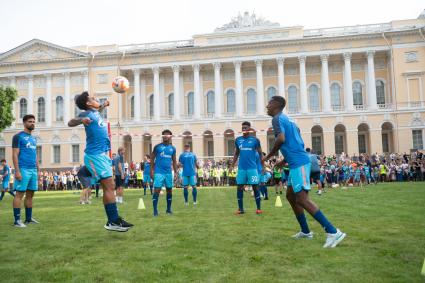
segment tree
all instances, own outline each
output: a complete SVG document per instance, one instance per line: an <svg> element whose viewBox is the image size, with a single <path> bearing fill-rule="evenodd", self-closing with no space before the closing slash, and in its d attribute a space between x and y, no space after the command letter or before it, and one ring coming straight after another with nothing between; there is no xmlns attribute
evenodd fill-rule
<svg viewBox="0 0 425 283"><path fill-rule="evenodd" d="M8 87L4 88L5 87L0 86L0 132L1 132L6 128L10 126L15 119L12 112L13 108L12 106L17 97L17 92L15 88Z"/></svg>

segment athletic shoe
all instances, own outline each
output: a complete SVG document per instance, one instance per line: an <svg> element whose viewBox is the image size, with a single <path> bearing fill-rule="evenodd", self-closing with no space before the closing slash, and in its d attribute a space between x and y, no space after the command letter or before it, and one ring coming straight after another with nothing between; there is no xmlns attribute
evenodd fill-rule
<svg viewBox="0 0 425 283"><path fill-rule="evenodd" d="M123 227L127 227L130 228L134 226L134 225L124 220L123 218L119 217L119 218L121 222Z"/></svg>
<svg viewBox="0 0 425 283"><path fill-rule="evenodd" d="M167 215L171 215L174 213L170 210L167 210L166 213Z"/></svg>
<svg viewBox="0 0 425 283"><path fill-rule="evenodd" d="M36 219L32 218L29 220L25 220L25 222L23 223L28 224L39 224L39 223Z"/></svg>
<svg viewBox="0 0 425 283"><path fill-rule="evenodd" d="M313 239L313 232L309 232L308 234L304 233L301 231L296 234L292 236L292 238L299 239L304 239L302 238L309 239Z"/></svg>
<svg viewBox="0 0 425 283"><path fill-rule="evenodd" d="M158 212L154 212L153 216L156 217L159 215Z"/></svg>
<svg viewBox="0 0 425 283"><path fill-rule="evenodd" d="M23 228L28 227L23 223L20 221L22 220L19 220L14 222L14 226L19 228Z"/></svg>
<svg viewBox="0 0 425 283"><path fill-rule="evenodd" d="M197 205L197 202L193 202L193 205Z"/></svg>
<svg viewBox="0 0 425 283"><path fill-rule="evenodd" d="M188 202L185 202L184 205L187 206L188 206Z"/></svg>
<svg viewBox="0 0 425 283"><path fill-rule="evenodd" d="M333 248L335 247L345 238L346 234L337 229L337 233L333 234L331 234L327 233L327 238L325 244L322 246L325 248Z"/></svg>
<svg viewBox="0 0 425 283"><path fill-rule="evenodd" d="M243 211L237 210L235 213L235 215L241 215L246 213Z"/></svg>
<svg viewBox="0 0 425 283"><path fill-rule="evenodd" d="M262 214L264 212L262 210L258 210L257 208L256 212L257 216L258 214Z"/></svg>
<svg viewBox="0 0 425 283"><path fill-rule="evenodd" d="M265 197L264 200L269 200L269 198L267 197Z"/></svg>
<svg viewBox="0 0 425 283"><path fill-rule="evenodd" d="M110 231L124 232L128 231L131 226L129 226L129 223L125 222L122 218L118 218L117 221L113 222L107 222L104 227L106 229Z"/></svg>

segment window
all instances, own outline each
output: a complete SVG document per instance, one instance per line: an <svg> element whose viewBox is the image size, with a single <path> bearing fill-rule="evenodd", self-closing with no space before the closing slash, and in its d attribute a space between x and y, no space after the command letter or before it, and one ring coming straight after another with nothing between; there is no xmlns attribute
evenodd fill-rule
<svg viewBox="0 0 425 283"><path fill-rule="evenodd" d="M412 131L413 149L417 150L418 149L424 149L423 144L422 130L412 130Z"/></svg>
<svg viewBox="0 0 425 283"><path fill-rule="evenodd" d="M267 97L269 102L273 96L276 96L276 92L277 92L275 87L269 87L267 90Z"/></svg>
<svg viewBox="0 0 425 283"><path fill-rule="evenodd" d="M290 86L288 89L288 112L291 113L296 113L298 112L297 89L295 86Z"/></svg>
<svg viewBox="0 0 425 283"><path fill-rule="evenodd" d="M320 104L318 90L318 86L316 85L311 85L308 90L309 94L309 100L310 112L316 112L320 111Z"/></svg>
<svg viewBox="0 0 425 283"><path fill-rule="evenodd" d="M57 98L56 96L56 121L63 121L64 117L63 118L64 112L63 100L62 96L58 96Z"/></svg>
<svg viewBox="0 0 425 283"><path fill-rule="evenodd" d="M107 84L108 82L108 74L98 74L97 77L97 83L100 84Z"/></svg>
<svg viewBox="0 0 425 283"><path fill-rule="evenodd" d="M377 80L376 83L376 88L377 104L385 104L385 87L383 81L379 80Z"/></svg>
<svg viewBox="0 0 425 283"><path fill-rule="evenodd" d="M107 119L107 108L104 108L100 113L100 115L103 119ZM107 99L105 98L100 98L99 101L101 105L106 102Z"/></svg>
<svg viewBox="0 0 425 283"><path fill-rule="evenodd" d="M72 145L72 162L75 163L79 163L80 161L80 151L78 143L77 145Z"/></svg>
<svg viewBox="0 0 425 283"><path fill-rule="evenodd" d="M60 145L54 145L53 148L53 163L60 163Z"/></svg>
<svg viewBox="0 0 425 283"><path fill-rule="evenodd" d="M174 94L172 93L171 92L168 96L168 114L169 116L173 116L174 114Z"/></svg>
<svg viewBox="0 0 425 283"><path fill-rule="evenodd" d="M4 147L0 147L0 160L3 159L5 159L5 148Z"/></svg>
<svg viewBox="0 0 425 283"><path fill-rule="evenodd" d="M37 122L46 122L46 104L43 97L39 97L37 101Z"/></svg>
<svg viewBox="0 0 425 283"><path fill-rule="evenodd" d="M213 141L209 140L211 141L207 141L207 156L214 156L214 145Z"/></svg>
<svg viewBox="0 0 425 283"><path fill-rule="evenodd" d="M312 148L313 152L320 155L321 153L322 155L322 140L321 136L312 136Z"/></svg>
<svg viewBox="0 0 425 283"><path fill-rule="evenodd" d="M207 112L208 114L212 114L215 113L215 95L214 91L208 91L207 96Z"/></svg>
<svg viewBox="0 0 425 283"><path fill-rule="evenodd" d="M233 156L235 151L235 140L233 139L228 139L227 142L227 156Z"/></svg>
<svg viewBox="0 0 425 283"><path fill-rule="evenodd" d="M188 103L187 107L188 111L188 115L193 115L194 113L194 94L193 92L189 92L187 96L187 103Z"/></svg>
<svg viewBox="0 0 425 283"><path fill-rule="evenodd" d="M227 102L227 113L234 113L235 111L235 91L231 89L227 91L227 96L226 94Z"/></svg>
<svg viewBox="0 0 425 283"><path fill-rule="evenodd" d="M338 154L342 154L340 153L344 152L344 136L342 135L335 135L335 153Z"/></svg>
<svg viewBox="0 0 425 283"><path fill-rule="evenodd" d="M130 100L130 118L134 118L134 105L135 107L134 103L134 99L135 99L133 95Z"/></svg>
<svg viewBox="0 0 425 283"><path fill-rule="evenodd" d="M256 96L257 94L255 90L251 88L247 90L247 113L251 114L256 113Z"/></svg>
<svg viewBox="0 0 425 283"><path fill-rule="evenodd" d="M341 100L340 95L341 89L339 85L340 84L334 83L331 86L331 104L334 111L336 111L340 110L341 106Z"/></svg>
<svg viewBox="0 0 425 283"><path fill-rule="evenodd" d="M359 135L358 136L358 147L359 153L365 153L367 152L366 141L366 135L362 134L361 134Z"/></svg>
<svg viewBox="0 0 425 283"><path fill-rule="evenodd" d="M36 148L36 152L38 163L41 164L42 162L42 146L37 146Z"/></svg>
<svg viewBox="0 0 425 283"><path fill-rule="evenodd" d="M388 133L382 133L382 145L383 151L384 153L388 153L390 152L389 149L389 137Z"/></svg>
<svg viewBox="0 0 425 283"><path fill-rule="evenodd" d="M362 86L360 82L354 82L353 85L353 89L352 87L353 93L353 104L356 105L363 105L362 92Z"/></svg>
<svg viewBox="0 0 425 283"><path fill-rule="evenodd" d="M23 118L26 114L27 116L27 100L25 98L21 98L20 101L20 118Z"/></svg>
<svg viewBox="0 0 425 283"><path fill-rule="evenodd" d="M154 96L152 93L149 97L149 116L151 119L154 115Z"/></svg>

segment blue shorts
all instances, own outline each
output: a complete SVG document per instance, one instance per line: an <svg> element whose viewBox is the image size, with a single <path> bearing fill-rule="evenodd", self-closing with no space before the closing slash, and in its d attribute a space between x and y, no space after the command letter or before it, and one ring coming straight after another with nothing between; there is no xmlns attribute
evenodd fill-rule
<svg viewBox="0 0 425 283"><path fill-rule="evenodd" d="M2 189L4 190L8 190L9 188L9 181L10 181L8 177L7 179L3 179L2 184Z"/></svg>
<svg viewBox="0 0 425 283"><path fill-rule="evenodd" d="M236 179L237 185L255 185L259 184L259 179L258 170L256 169L249 169L245 170L241 169L238 169L237 175Z"/></svg>
<svg viewBox="0 0 425 283"><path fill-rule="evenodd" d="M311 164L309 163L299 167L291 169L290 170L287 187L292 186L294 193L297 193L304 189L305 190L310 190L310 176Z"/></svg>
<svg viewBox="0 0 425 283"><path fill-rule="evenodd" d="M196 176L194 175L192 176L183 176L182 179L182 185L185 186L189 186L187 185L194 186L196 185Z"/></svg>
<svg viewBox="0 0 425 283"><path fill-rule="evenodd" d="M85 154L84 157L84 161L85 165L89 170L93 178L97 181L104 179L106 179L112 177L112 162L108 155L107 154L103 154L93 155Z"/></svg>
<svg viewBox="0 0 425 283"><path fill-rule="evenodd" d="M21 170L22 180L17 180L15 175L14 188L14 190L21 192L24 192L28 190L35 191L39 190L38 189L38 176L37 169L28 169L22 168Z"/></svg>
<svg viewBox="0 0 425 283"><path fill-rule="evenodd" d="M162 174L156 173L158 174L154 174L154 188L161 188L164 186L167 188L172 188L173 186L173 178L171 173L167 174Z"/></svg>
<svg viewBox="0 0 425 283"><path fill-rule="evenodd" d="M146 183L151 183L152 181L150 175L143 175L143 181Z"/></svg>

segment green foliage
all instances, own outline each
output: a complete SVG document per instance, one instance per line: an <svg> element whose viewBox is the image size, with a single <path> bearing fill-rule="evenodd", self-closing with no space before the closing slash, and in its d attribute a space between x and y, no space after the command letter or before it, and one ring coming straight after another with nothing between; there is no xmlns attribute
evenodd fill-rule
<svg viewBox="0 0 425 283"><path fill-rule="evenodd" d="M16 89L9 87L3 88L5 87L0 86L0 132L11 125L15 118L14 118L12 110L12 106L17 97L17 93Z"/></svg>
<svg viewBox="0 0 425 283"><path fill-rule="evenodd" d="M166 195L160 195L159 206L160 217L152 217L152 199L150 195L143 197L142 190L125 190L125 203L119 206L120 214L136 226L127 233L108 232L103 228L106 218L101 198L93 198L91 205L78 205L79 195L72 192L35 192L33 216L42 223L23 228L13 228L12 198L8 193L0 203L0 275L0 282L221 282L424 282L420 272L424 260L425 242L425 204L424 182L418 183L407 182L381 184L364 188L332 189L320 197L312 191L311 196L330 220L348 236L338 247L331 249L322 249L326 236L321 226L308 215L308 222L314 234L313 240L295 240L290 237L300 229L290 207L282 194L283 207L277 209L274 205L276 197L273 188L269 188L270 200L262 202L264 215L256 215L254 199L249 192L244 193L245 215L237 216L232 213L237 209L236 188L199 188L198 205L184 206L182 189L173 190L173 216L165 216ZM140 196L144 199L146 210L136 210ZM22 209L21 214L23 219L26 211Z"/></svg>

